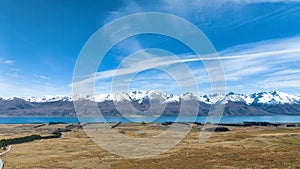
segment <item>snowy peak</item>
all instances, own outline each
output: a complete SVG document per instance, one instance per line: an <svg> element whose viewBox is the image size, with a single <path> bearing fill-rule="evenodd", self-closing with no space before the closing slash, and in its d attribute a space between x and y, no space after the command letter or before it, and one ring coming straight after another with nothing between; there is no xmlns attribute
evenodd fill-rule
<svg viewBox="0 0 300 169"><path fill-rule="evenodd" d="M179 103L181 99L181 98L182 97L178 96L172 94L170 95L169 96L164 102L165 103Z"/></svg>
<svg viewBox="0 0 300 169"><path fill-rule="evenodd" d="M161 103L168 99L168 96L159 91L154 91L139 91L127 92L123 92L108 94L99 94L95 95L93 99L90 99L97 102L112 101L117 102L121 102L134 101L140 103L138 104L142 104L145 100L153 102L154 101Z"/></svg>
<svg viewBox="0 0 300 169"><path fill-rule="evenodd" d="M212 95L208 95L200 96L199 95L198 100L203 102L207 104L212 104L221 103L225 103L223 104L227 103L227 100L226 100L224 95L216 94Z"/></svg>
<svg viewBox="0 0 300 169"><path fill-rule="evenodd" d="M228 103L228 101L235 102L243 102L249 105L253 103L254 99L255 98L253 98L248 95L240 94L236 94L232 92L228 93L225 97L225 99Z"/></svg>
<svg viewBox="0 0 300 169"><path fill-rule="evenodd" d="M206 99L206 101L203 101L209 104L213 104L217 102L218 101L220 101L225 104L229 102L240 102L244 103L248 105L255 104L300 104L300 97L298 96L282 92L274 91L270 91L272 92L261 92L250 94L238 94L231 92L224 96L222 100L222 95L218 95L204 96Z"/></svg>
<svg viewBox="0 0 300 169"><path fill-rule="evenodd" d="M10 97L2 98L2 99L10 101L18 99L21 99L25 101L30 102L43 103L48 102L65 101L72 101L72 97L68 96L56 95L57 96L53 95L46 95L48 96L37 97L33 96L23 97L17 98L19 97Z"/></svg>
<svg viewBox="0 0 300 169"><path fill-rule="evenodd" d="M168 98L167 94L165 94L159 91L153 90L149 91L136 91L132 92L129 94L131 99L134 101L136 101L141 104L142 103L147 100L151 102L155 102L162 103L166 100L168 99Z"/></svg>
<svg viewBox="0 0 300 169"><path fill-rule="evenodd" d="M300 104L300 97L295 95L289 94L282 92L274 91L270 91L272 92L262 92L256 93L249 95L254 99L253 103L260 104Z"/></svg>

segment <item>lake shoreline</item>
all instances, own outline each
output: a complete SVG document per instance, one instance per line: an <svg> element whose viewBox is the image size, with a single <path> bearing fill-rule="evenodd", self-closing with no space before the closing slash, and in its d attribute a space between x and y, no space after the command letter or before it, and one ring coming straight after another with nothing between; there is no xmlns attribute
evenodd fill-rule
<svg viewBox="0 0 300 169"><path fill-rule="evenodd" d="M0 117L0 124L35 124L64 123L68 124L81 123L115 123L119 122L126 123L130 123L134 122L141 123L151 123L176 122L195 123L193 122L200 123L216 123L237 124L247 122L258 122L281 123L300 123L300 116L288 116L283 115L279 116L220 116L222 117L202 116L193 117L185 116L181 117L173 116L149 117L121 117L117 116L95 117L79 117L81 118L73 117Z"/></svg>

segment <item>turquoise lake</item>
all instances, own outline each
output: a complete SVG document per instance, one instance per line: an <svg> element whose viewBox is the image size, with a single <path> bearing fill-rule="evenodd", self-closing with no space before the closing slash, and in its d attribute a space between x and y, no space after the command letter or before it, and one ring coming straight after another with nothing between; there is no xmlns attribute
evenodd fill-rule
<svg viewBox="0 0 300 169"><path fill-rule="evenodd" d="M107 117L103 118L95 117L90 117L80 118L80 121L81 122L124 122L124 123L129 122L156 122L158 123L167 121L188 122L198 122L203 123L207 121L214 123L219 121L219 118L209 118L209 119L205 116L198 116L195 121L195 117L182 117L178 118L175 116L149 117L129 117L131 118L119 117L114 116L112 117ZM222 116L219 123L241 123L245 121L258 122L282 123L296 123L300 122L300 116L281 116ZM42 123L57 122L72 123L78 123L79 121L76 117L0 117L0 124L19 124Z"/></svg>

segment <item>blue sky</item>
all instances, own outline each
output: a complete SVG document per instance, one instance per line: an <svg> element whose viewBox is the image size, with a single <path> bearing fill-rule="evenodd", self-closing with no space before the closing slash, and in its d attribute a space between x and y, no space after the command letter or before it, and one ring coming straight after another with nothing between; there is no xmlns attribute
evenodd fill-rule
<svg viewBox="0 0 300 169"><path fill-rule="evenodd" d="M161 12L173 14L183 18L192 23L202 30L214 45L221 59L225 75L227 91L232 91L240 93L248 93L262 91L278 90L290 93L300 94L300 1L260 0L187 1L169 0L137 1L68 1L58 0L48 1L26 0L0 0L0 96L57 95L72 95L72 77L76 60L82 47L91 35L106 24L120 17L139 12ZM153 48L160 48L171 52L183 59L195 57L190 49L174 39L158 35L147 35L132 36L113 47L99 66L99 70L96 74L96 89L98 93L109 93L110 85L113 74L123 60L132 53L142 49ZM167 74L161 71L152 69L137 74L130 86L132 90L137 89L143 90L152 89L162 90L166 92L178 92L177 82ZM205 94L211 92L207 74L200 60L186 63L192 71L199 85L199 92ZM135 65L142 66L146 63L136 61Z"/></svg>

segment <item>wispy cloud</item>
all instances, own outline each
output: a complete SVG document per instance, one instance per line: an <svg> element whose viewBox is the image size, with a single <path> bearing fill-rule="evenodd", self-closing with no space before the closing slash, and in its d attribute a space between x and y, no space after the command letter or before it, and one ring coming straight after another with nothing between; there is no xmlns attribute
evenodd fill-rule
<svg viewBox="0 0 300 169"><path fill-rule="evenodd" d="M132 57L122 62L121 66L117 69L98 72L95 73L90 75L89 78L79 81L76 82L77 85L84 84L92 83L95 81L102 80L106 80L114 77L123 76L134 74L135 74L144 70L153 69L151 68L164 69L172 69L173 73L178 72L176 74L180 75L182 70L182 66L181 69L176 69L176 66L181 65L186 62L190 62L199 61L199 58L193 57L195 58L182 59L176 58L169 56L158 56L151 53L149 53L145 51L142 51L138 53L138 57ZM183 80L188 76L184 75L178 80ZM170 67L168 66L172 66L172 68ZM186 81L188 81L187 78ZM72 83L71 86L73 85Z"/></svg>
<svg viewBox="0 0 300 169"><path fill-rule="evenodd" d="M14 60L6 59L2 57L0 57L0 63L8 65L11 65L15 63L15 61Z"/></svg>
<svg viewBox="0 0 300 169"><path fill-rule="evenodd" d="M9 97L34 96L55 95L71 95L71 89L67 87L63 87L58 85L59 84L53 84L48 81L50 80L44 81L46 80L40 80L47 78L47 77L40 75L32 75L36 78L28 77L24 76L23 72L19 69L14 68L10 68L8 69L2 70L0 76L0 97Z"/></svg>
<svg viewBox="0 0 300 169"><path fill-rule="evenodd" d="M39 75L35 74L34 76L41 79L49 80L50 78L46 76L42 75Z"/></svg>
<svg viewBox="0 0 300 169"><path fill-rule="evenodd" d="M223 66L227 83L228 90L235 89L235 86L243 86L250 89L254 88L263 90L266 89L281 89L293 87L300 87L299 78L300 68L300 51L297 46L300 46L300 37L293 37L295 38L283 39L277 39L242 45L236 46L219 52L220 54L220 60ZM196 56L187 54L181 55L185 57L183 58L175 60L165 57L154 57L153 59L149 53L145 52L144 55L147 55L147 59L133 60L124 64L118 69L98 72L78 83L89 83L93 81L98 81L98 84L105 80L107 81L116 76L122 76L138 72L142 70L146 70L155 67L173 66L179 63L182 64L187 64L191 67L191 71L199 85L210 83L207 73L203 67L196 67L193 65L197 62L214 60L217 58L212 58L206 57L202 60ZM164 75L161 79L155 74L147 73L145 78L141 78L135 81L137 88L137 84L141 84L145 88L153 88L153 84L160 83L162 84L155 85L162 89L164 84L166 89L175 85L168 86L167 81L163 81ZM190 82L188 81L192 79L187 79L182 71L177 73L181 75L179 80Z"/></svg>
<svg viewBox="0 0 300 169"><path fill-rule="evenodd" d="M213 0L209 2L197 1L165 0L150 5L142 4L138 1L131 1L126 3L119 9L111 12L105 21L106 23L122 16L138 12L147 12L152 11L171 13L187 19L192 22L201 22L201 28L209 27L212 30L232 29L244 25L264 19L275 19L289 13L293 13L298 11L298 7L287 9L281 8L277 10L272 10L261 15L253 15L253 13L245 15L241 15L244 5L248 5L260 3L291 3L300 2L297 0L238 0L227 0L221 1L217 0ZM243 86L251 88L266 79L271 78L271 74L283 70L288 71L288 64L299 62L300 44L300 37L284 39L276 39L235 46L219 52L220 58L218 58L222 63L229 90L234 86ZM107 70L91 74L86 78L76 82L77 84L92 83L95 81L99 83L107 84L113 77L130 75L140 71L149 69L155 67L164 67L173 66L179 64L186 64L193 68L191 71L198 83L205 86L213 81L218 81L223 80L222 75L212 77L209 81L209 76L204 68L193 66L196 63L204 61L216 61L216 58L203 55L201 59L197 56L186 53L181 55L179 60L166 59L165 57L156 58L152 58L132 60L130 64L126 65L122 64L118 69ZM132 38L130 45L120 46L119 50L128 53L142 49L143 46L138 39ZM156 81L152 78L152 75L148 74L149 79L147 84L145 79L139 79L143 82L143 87L147 87L151 88ZM192 80L187 78L183 73L179 71L180 76L180 81L192 82ZM226 12L235 18L229 22L223 21ZM118 39L118 33L109 35L111 39ZM219 68L213 67L209 67L209 72L218 71ZM119 29L131 29L129 25ZM146 56L150 53L144 53Z"/></svg>
<svg viewBox="0 0 300 169"><path fill-rule="evenodd" d="M16 79L12 79L3 77L0 77L0 91L1 95L0 97L10 97L29 96L36 96L55 95L71 95L71 89L57 86L57 85L50 84L44 83L40 83L30 82L24 83L24 81L20 82Z"/></svg>
<svg viewBox="0 0 300 169"><path fill-rule="evenodd" d="M300 53L299 49L300 41L300 37L292 37L294 38L282 39L278 39L237 46L227 50L220 52L222 56L227 53L236 53L237 56L244 56L239 58L230 60L222 61L225 71L226 75L226 79L230 82L230 80L238 80L236 84L239 85L244 85L245 88L256 88L256 90L292 90L292 88L299 88L300 84L298 79L300 79ZM230 89L234 88L234 85L230 86Z"/></svg>
<svg viewBox="0 0 300 169"><path fill-rule="evenodd" d="M11 60L4 60L3 63L9 65L13 64L15 61Z"/></svg>

